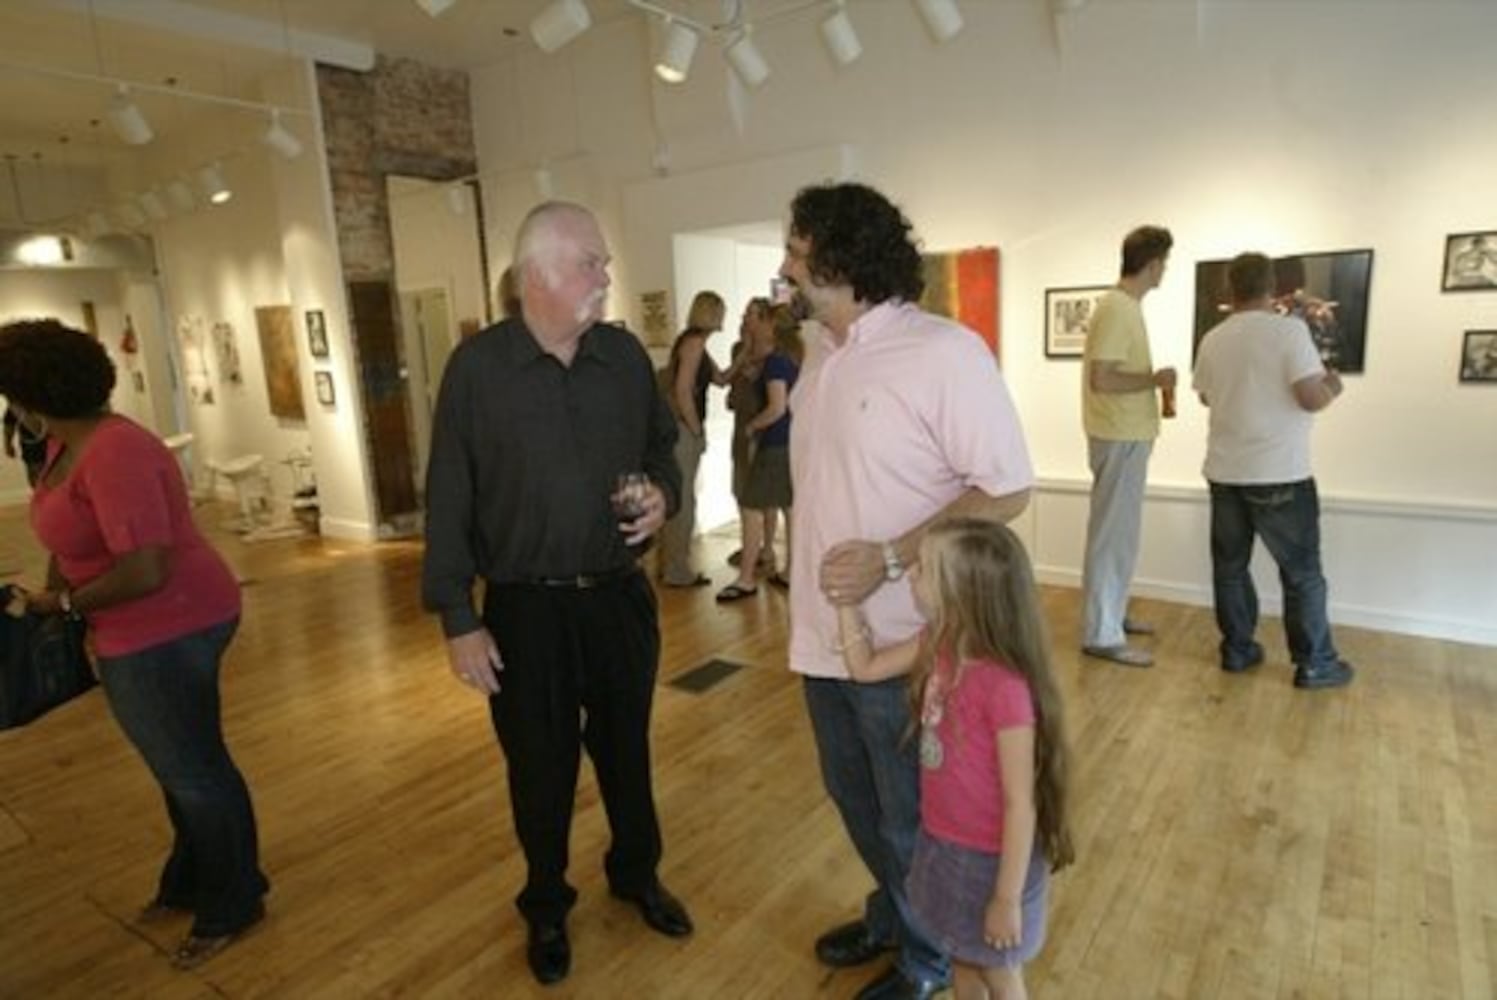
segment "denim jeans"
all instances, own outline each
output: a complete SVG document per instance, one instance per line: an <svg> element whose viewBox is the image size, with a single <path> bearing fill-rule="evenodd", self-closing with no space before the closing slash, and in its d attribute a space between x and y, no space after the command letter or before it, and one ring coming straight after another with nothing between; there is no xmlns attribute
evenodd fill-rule
<svg viewBox="0 0 1497 1000"><path fill-rule="evenodd" d="M1215 612L1222 638L1220 649L1224 663L1246 663L1255 649L1253 637L1258 617L1258 600L1249 567L1255 536L1261 537L1278 566L1284 595L1283 620L1291 658L1296 666L1311 671L1336 665L1340 657L1333 643L1327 613L1327 585L1321 569L1318 495L1313 477L1299 482L1265 485L1231 485L1211 483L1211 539Z"/></svg>
<svg viewBox="0 0 1497 1000"><path fill-rule="evenodd" d="M196 915L191 934L208 937L232 933L257 920L269 883L259 868L256 823L248 790L224 743L221 725L218 676L222 656L238 625L237 619L135 653L100 659L101 679L112 713L162 788L176 839L161 874L156 900L170 906L191 910Z"/></svg>
<svg viewBox="0 0 1497 1000"><path fill-rule="evenodd" d="M950 976L949 962L920 927L908 903L906 884L919 828L919 769L916 740L911 733L907 683L901 678L874 684L810 677L805 678L805 696L815 736L825 785L863 862L877 883L866 901L864 919L874 937L899 944L898 969L912 981L948 983Z"/></svg>

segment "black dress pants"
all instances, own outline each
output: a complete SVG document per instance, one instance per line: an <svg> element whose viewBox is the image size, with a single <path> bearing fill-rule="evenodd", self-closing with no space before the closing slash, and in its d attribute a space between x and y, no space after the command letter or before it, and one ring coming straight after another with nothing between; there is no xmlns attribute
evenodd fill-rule
<svg viewBox="0 0 1497 1000"><path fill-rule="evenodd" d="M496 641L503 664L499 693L489 700L494 727L506 759L513 820L528 866L528 880L515 903L529 923L561 921L576 900L576 891L566 882L570 831L582 746L590 755L613 836L604 866L611 889L622 895L637 895L653 883L662 849L651 779L649 725L660 644L655 596L643 573L635 571L588 588L535 585L490 585L485 601L484 622Z"/></svg>

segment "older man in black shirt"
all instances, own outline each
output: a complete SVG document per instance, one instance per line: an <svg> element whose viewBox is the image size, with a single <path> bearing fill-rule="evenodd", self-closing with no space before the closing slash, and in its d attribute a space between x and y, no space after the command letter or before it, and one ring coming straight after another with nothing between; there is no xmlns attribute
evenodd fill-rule
<svg viewBox="0 0 1497 1000"><path fill-rule="evenodd" d="M528 865L528 880L516 903L529 925L528 960L537 979L546 984L565 977L571 962L564 920L577 895L565 879L569 834L582 744L591 757L614 837L604 864L612 894L636 904L650 927L680 937L693 929L685 909L657 881L661 841L651 785L648 729L660 642L654 593L635 563L640 549L679 503L681 481L672 453L676 430L643 347L627 331L599 322L609 283L607 249L593 216L578 205L552 202L533 210L520 228L515 261L523 312L459 345L446 369L436 412L427 481L427 541L423 585L424 604L441 616L452 672L461 682L488 696L493 724L506 757L514 822ZM619 516L613 502L617 480L625 473L644 473L650 479L634 510ZM486 583L481 617L475 611L471 590L477 577Z"/></svg>

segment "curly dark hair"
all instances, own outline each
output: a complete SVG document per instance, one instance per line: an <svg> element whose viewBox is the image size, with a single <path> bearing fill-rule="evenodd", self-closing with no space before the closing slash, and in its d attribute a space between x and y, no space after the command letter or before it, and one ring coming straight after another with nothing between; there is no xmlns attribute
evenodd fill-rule
<svg viewBox="0 0 1497 1000"><path fill-rule="evenodd" d="M810 250L807 262L811 275L822 283L851 285L857 301L875 304L894 298L910 301L919 300L925 285L918 243L912 233L912 226L899 209L882 194L866 185L853 183L825 184L802 188L791 204L791 233L809 241Z"/></svg>
<svg viewBox="0 0 1497 1000"><path fill-rule="evenodd" d="M105 408L116 381L115 366L98 340L55 319L49 318L16 321L0 326L0 395L27 410L48 418L73 419L96 415Z"/></svg>

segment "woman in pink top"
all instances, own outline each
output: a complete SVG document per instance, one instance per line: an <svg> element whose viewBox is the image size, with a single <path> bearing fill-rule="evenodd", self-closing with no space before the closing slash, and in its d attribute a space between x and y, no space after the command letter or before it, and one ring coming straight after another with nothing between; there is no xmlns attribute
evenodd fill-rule
<svg viewBox="0 0 1497 1000"><path fill-rule="evenodd" d="M852 676L868 683L914 671L911 692L920 719L921 829L907 883L910 904L923 928L952 959L957 1000L993 996L1007 1000L1026 997L1022 969L1043 944L1048 874L1074 860L1065 807L1067 760L1058 690L1053 678L1033 574L1021 543L1007 527L982 519L953 519L934 526L921 542L919 563L909 569L915 600L930 626L909 640L874 651L869 630L856 607L839 607L840 648Z"/></svg>
<svg viewBox="0 0 1497 1000"><path fill-rule="evenodd" d="M0 326L0 392L34 426L44 427L51 444L31 501L32 528L51 555L46 589L23 597L29 613L81 615L91 626L105 695L116 719L161 786L176 838L153 899L140 914L143 921L190 911L195 921L173 956L174 965L188 969L214 955L265 914L262 899L270 885L259 868L256 823L248 790L224 743L219 709L218 668L240 618L240 594L233 573L193 525L187 491L174 456L151 432L106 409L116 379L113 366L99 341L49 318Z"/></svg>

